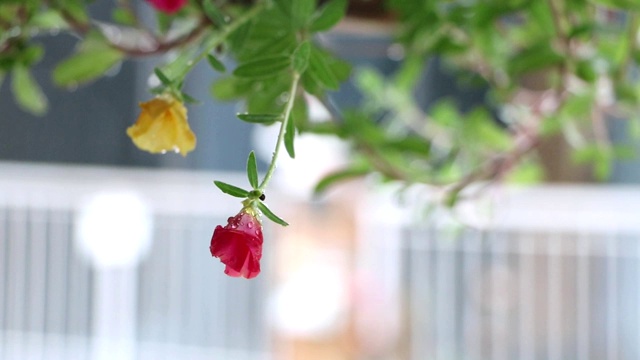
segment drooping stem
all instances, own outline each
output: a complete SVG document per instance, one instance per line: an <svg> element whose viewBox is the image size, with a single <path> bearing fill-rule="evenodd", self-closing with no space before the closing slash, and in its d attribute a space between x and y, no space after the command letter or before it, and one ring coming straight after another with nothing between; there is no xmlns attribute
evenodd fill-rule
<svg viewBox="0 0 640 360"><path fill-rule="evenodd" d="M300 77L300 73L294 72L291 87L289 93L289 98L286 105L283 116L276 144L269 167L262 182L257 190L264 191L264 190L272 177L276 167L278 156L283 144L288 122L290 121L291 114L295 100L298 85Z"/></svg>

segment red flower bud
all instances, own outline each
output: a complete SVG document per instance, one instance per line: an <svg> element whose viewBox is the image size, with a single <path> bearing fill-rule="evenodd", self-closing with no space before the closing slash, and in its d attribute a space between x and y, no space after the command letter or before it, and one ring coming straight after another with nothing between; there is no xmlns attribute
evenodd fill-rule
<svg viewBox="0 0 640 360"><path fill-rule="evenodd" d="M253 215L243 210L234 217L228 218L228 224L224 227L218 225L215 229L211 240L210 249L212 256L219 258L221 262L226 265L225 274L234 277L244 277L248 279L256 277L260 272L260 261L262 254L262 245L263 241L262 226L259 220Z"/></svg>
<svg viewBox="0 0 640 360"><path fill-rule="evenodd" d="M149 3L157 10L165 13L170 14L174 13L180 10L187 2L187 0L145 0Z"/></svg>

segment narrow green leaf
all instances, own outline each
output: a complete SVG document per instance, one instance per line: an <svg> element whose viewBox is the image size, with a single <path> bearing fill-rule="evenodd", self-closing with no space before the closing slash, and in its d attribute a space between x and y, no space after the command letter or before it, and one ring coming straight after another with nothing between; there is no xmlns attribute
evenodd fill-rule
<svg viewBox="0 0 640 360"><path fill-rule="evenodd" d="M339 182L348 180L363 176L369 173L369 168L362 166L364 167L355 167L347 168L333 172L327 175L320 180L316 185L314 189L314 194L317 195L321 194L325 191L331 186Z"/></svg>
<svg viewBox="0 0 640 360"><path fill-rule="evenodd" d="M234 70L233 74L238 77L251 78L267 78L276 76L280 72L286 70L291 65L291 60L290 56L280 55L263 58L243 63Z"/></svg>
<svg viewBox="0 0 640 360"><path fill-rule="evenodd" d="M281 120L282 116L281 114L253 114L245 113L243 114L237 114L237 117L242 120L251 123L272 124L276 122Z"/></svg>
<svg viewBox="0 0 640 360"><path fill-rule="evenodd" d="M181 95L184 102L191 104L202 104L200 103L202 102L197 99L184 92L180 92Z"/></svg>
<svg viewBox="0 0 640 360"><path fill-rule="evenodd" d="M331 0L321 7L314 15L309 30L313 32L324 31L331 29L334 26L344 17L347 9L348 1L346 0Z"/></svg>
<svg viewBox="0 0 640 360"><path fill-rule="evenodd" d="M154 68L154 73L158 78L163 85L168 86L172 86L172 81L158 68Z"/></svg>
<svg viewBox="0 0 640 360"><path fill-rule="evenodd" d="M295 29L303 28L310 22L311 18L316 7L316 0L293 0L292 3L292 14L291 12L292 19L292 23Z"/></svg>
<svg viewBox="0 0 640 360"><path fill-rule="evenodd" d="M285 221L276 215L262 202L258 202L258 208L267 218L276 223L283 226L288 226L289 224Z"/></svg>
<svg viewBox="0 0 640 360"><path fill-rule="evenodd" d="M310 45L308 41L304 41L296 48L292 55L292 60L293 68L297 73L302 74L306 69L308 65L309 58L310 52Z"/></svg>
<svg viewBox="0 0 640 360"><path fill-rule="evenodd" d="M313 78L320 84L324 87L332 90L336 90L339 88L340 84L334 73L331 70L327 62L326 55L316 48L312 46L309 59L309 67L308 71Z"/></svg>
<svg viewBox="0 0 640 360"><path fill-rule="evenodd" d="M226 69L225 65L221 62L214 56L210 54L208 54L207 57L209 63L213 69L218 71L220 72L224 72L227 70Z"/></svg>
<svg viewBox="0 0 640 360"><path fill-rule="evenodd" d="M82 50L78 53L58 64L53 72L53 81L59 86L74 86L91 81L99 77L114 66L117 63L123 59L123 54L115 49L89 46L86 50Z"/></svg>
<svg viewBox="0 0 640 360"><path fill-rule="evenodd" d="M221 191L227 194L232 196L241 198L245 198L249 195L249 191L243 189L220 181L215 180L214 183Z"/></svg>
<svg viewBox="0 0 640 360"><path fill-rule="evenodd" d="M285 148L287 152L292 159L295 158L294 137L295 139L295 127L293 119L294 118L290 118L287 124L286 130L284 138L284 142Z"/></svg>
<svg viewBox="0 0 640 360"><path fill-rule="evenodd" d="M48 105L48 101L37 82L33 78L28 69L21 65L17 65L12 72L12 92L19 106L23 109L35 115L42 115L46 112Z"/></svg>
<svg viewBox="0 0 640 360"><path fill-rule="evenodd" d="M213 2L212 0L203 0L202 5L206 16L217 25L221 26L227 23L224 16Z"/></svg>
<svg viewBox="0 0 640 360"><path fill-rule="evenodd" d="M253 21L249 21L242 25L229 36L229 42L232 48L239 50L244 49L244 45L253 29Z"/></svg>
<svg viewBox="0 0 640 360"><path fill-rule="evenodd" d="M259 187L259 183L257 163L254 151L251 151L248 158L247 165L247 174L249 182L253 189L255 189Z"/></svg>

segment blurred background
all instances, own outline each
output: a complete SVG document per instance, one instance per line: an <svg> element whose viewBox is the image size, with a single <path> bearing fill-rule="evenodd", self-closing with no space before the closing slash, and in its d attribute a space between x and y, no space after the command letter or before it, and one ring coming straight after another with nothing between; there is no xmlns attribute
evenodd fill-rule
<svg viewBox="0 0 640 360"><path fill-rule="evenodd" d="M207 101L189 108L190 123L199 140L196 150L186 158L173 154L157 156L137 150L123 132L138 117L137 103L148 99L148 78L155 64L172 56L126 63L92 85L66 92L54 88L49 79L53 66L69 54L76 40L67 35L42 39L47 55L33 72L50 99L50 112L40 119L20 111L13 103L6 81L0 93L0 359L363 359L636 359L640 357L640 191L640 162L617 163L609 184L586 184L583 169L568 166L557 148L550 166L552 178L574 182L548 183L528 188L500 188L487 191L484 197L449 211L437 209L425 217L423 204L430 194L417 189L398 197L398 189L354 182L337 188L319 200L309 196L316 180L342 163L347 155L345 144L303 135L296 142L297 161L282 159L267 203L292 225L284 229L266 224L262 274L252 281L225 277L222 264L207 250L213 229L239 210L240 203L220 193L212 184L213 179L244 184L244 163L249 150L256 149L264 167L275 140L273 129L252 126L234 119L242 105L209 101L209 87L216 75L204 65L191 75L185 90ZM351 61L389 73L398 59L390 45L388 28L348 22L320 40ZM460 89L434 60L417 95L426 106L442 96L454 96L466 107L482 100L483 89ZM338 107L353 106L359 97L348 83L333 97ZM324 116L322 107L311 107L318 118ZM96 4L95 13L108 12Z"/></svg>

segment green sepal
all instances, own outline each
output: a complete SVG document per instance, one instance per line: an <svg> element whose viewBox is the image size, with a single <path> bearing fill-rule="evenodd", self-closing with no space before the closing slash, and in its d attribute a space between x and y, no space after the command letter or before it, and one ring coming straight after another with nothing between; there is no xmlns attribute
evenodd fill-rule
<svg viewBox="0 0 640 360"><path fill-rule="evenodd" d="M212 68L217 71L221 72L225 72L227 70L226 69L225 65L221 62L214 56L208 53L207 58L207 59Z"/></svg>
<svg viewBox="0 0 640 360"><path fill-rule="evenodd" d="M194 104L201 104L201 101L195 98L184 92L180 92L180 95L182 99L185 103Z"/></svg>
<svg viewBox="0 0 640 360"><path fill-rule="evenodd" d="M220 181L215 180L214 183L222 192L232 196L240 198L244 198L248 197L249 193L249 191L243 189Z"/></svg>
<svg viewBox="0 0 640 360"><path fill-rule="evenodd" d="M284 226L288 226L289 224L285 221L273 213L264 203L259 201L257 204L258 209L269 219L274 222L280 225Z"/></svg>
<svg viewBox="0 0 640 360"><path fill-rule="evenodd" d="M168 87L171 87L173 84L173 82L166 76L162 70L158 68L154 68L154 73L159 80L162 84Z"/></svg>

